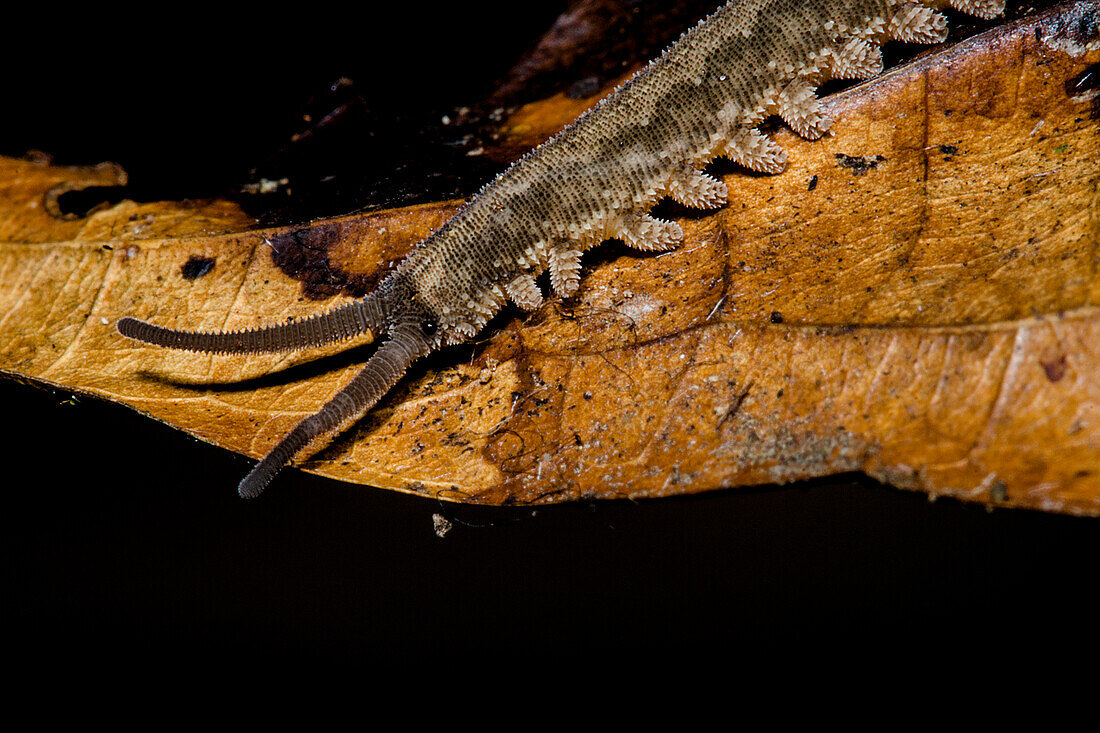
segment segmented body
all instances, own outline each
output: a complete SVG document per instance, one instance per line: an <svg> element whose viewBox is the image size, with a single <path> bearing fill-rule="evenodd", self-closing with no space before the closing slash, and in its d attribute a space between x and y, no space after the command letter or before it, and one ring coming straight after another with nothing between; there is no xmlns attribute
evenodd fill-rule
<svg viewBox="0 0 1100 733"><path fill-rule="evenodd" d="M359 375L315 415L305 420L270 452L240 486L242 495L255 496L293 455L318 438L339 431L368 411L403 375L412 361L442 346L460 343L475 335L509 299L526 309L537 308L543 299L535 278L548 269L554 294L567 298L578 289L581 253L612 237L644 251L674 248L683 237L678 224L649 216L651 207L665 195L692 207L714 208L727 202L727 185L700 170L715 157L724 156L751 170L777 174L785 167L786 154L756 128L764 118L778 114L796 133L814 140L831 127L814 92L828 78L868 78L882 71L881 43L890 39L920 43L943 41L947 23L934 7L948 5L987 18L1001 12L1004 0L733 0L691 30L655 61L586 114L490 182L449 221L425 239L362 301L305 321L237 333L209 334L180 332L125 318L118 324L122 334L153 343L185 349L228 352L283 351L324 344L364 333L388 337Z"/></svg>

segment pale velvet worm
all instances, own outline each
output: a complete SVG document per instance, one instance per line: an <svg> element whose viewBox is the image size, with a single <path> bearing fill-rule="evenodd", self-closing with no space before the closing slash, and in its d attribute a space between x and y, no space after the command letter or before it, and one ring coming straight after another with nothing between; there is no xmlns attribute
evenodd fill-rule
<svg viewBox="0 0 1100 733"><path fill-rule="evenodd" d="M122 335L153 344L186 350L231 353L293 351L365 335L384 340L359 374L316 413L302 421L267 454L239 485L241 496L257 496L283 466L310 445L343 430L364 415L402 378L411 364L432 351L471 339L509 299L524 309L536 309L544 298L535 278L548 269L553 294L567 298L578 289L582 252L612 237L642 251L675 248L683 237L679 225L650 216L650 210L663 196L698 209L721 207L727 200L727 184L701 171L711 160L721 156L754 171L775 174L784 170L787 154L757 128L764 119L777 114L797 135L816 140L831 127L815 91L827 79L865 79L882 72L881 44L891 39L909 43L936 43L945 40L947 23L938 8L946 6L987 19L1003 11L1003 0L732 0L702 21L633 78L547 142L525 155L484 187L447 222L427 237L363 299L309 319L239 332L207 333L177 331L125 317L117 324Z"/></svg>

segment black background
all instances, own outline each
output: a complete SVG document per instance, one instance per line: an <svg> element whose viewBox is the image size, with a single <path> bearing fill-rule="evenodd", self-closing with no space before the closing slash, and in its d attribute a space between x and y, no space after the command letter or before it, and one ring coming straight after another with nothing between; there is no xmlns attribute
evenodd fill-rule
<svg viewBox="0 0 1100 733"><path fill-rule="evenodd" d="M1091 600L1100 540L1095 520L984 508L902 492L857 476L659 501L602 503L506 510L453 506L287 471L260 501L242 502L233 491L250 462L97 399L6 382L0 385L5 410L4 631L8 663L90 665L121 659L178 664L233 659L235 664L304 661L367 667L379 664L473 669L523 659L555 660L567 666L617 665L626 660L705 655L748 661L829 652L878 655L898 662L931 657L946 669L967 660L1017 656L1023 649L1085 655L1095 644L1095 609ZM82 10L83 16L14 18L23 45L3 48L1 153L43 150L62 163L121 162L137 187L183 195L217 195L239 181L253 162L284 142L305 99L340 76L352 77L380 109L430 108L477 97L553 20L560 3L519 12L515 3L454 4L356 12L316 4L289 14L237 15L224 6L125 11ZM450 516L456 527L441 540L433 533L432 514Z"/></svg>

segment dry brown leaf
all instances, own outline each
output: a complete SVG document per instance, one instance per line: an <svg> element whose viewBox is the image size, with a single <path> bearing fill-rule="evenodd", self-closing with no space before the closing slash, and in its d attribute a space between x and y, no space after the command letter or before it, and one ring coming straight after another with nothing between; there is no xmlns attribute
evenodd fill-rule
<svg viewBox="0 0 1100 733"><path fill-rule="evenodd" d="M816 144L776 132L792 163L782 176L757 177L727 170L732 204L705 217L673 209L686 230L686 245L679 251L647 258L608 244L590 256L581 292L572 302L550 304L527 319L509 311L472 347L448 351L422 365L356 428L303 467L345 481L485 503L562 501L582 497L658 496L859 470L898 486L995 504L1100 515L1100 213L1100 127L1095 78L1100 51L1071 47L1087 24L1071 14L1096 3L1076 3L937 52L827 100L837 132ZM367 280L450 215L458 202L444 202L324 221L307 228L257 230L230 202L118 204L78 219L59 218L50 204L61 191L120 182L118 167L64 168L4 158L0 162L0 368L6 374L116 400L225 448L257 457L352 376L364 354L327 351L268 357L201 356L141 346L117 336L114 321L127 314L177 328L230 329L311 313L333 304L312 302L272 261L272 252L297 241L312 244L335 274ZM503 150L550 133L574 112L559 99L529 105L503 124Z"/></svg>

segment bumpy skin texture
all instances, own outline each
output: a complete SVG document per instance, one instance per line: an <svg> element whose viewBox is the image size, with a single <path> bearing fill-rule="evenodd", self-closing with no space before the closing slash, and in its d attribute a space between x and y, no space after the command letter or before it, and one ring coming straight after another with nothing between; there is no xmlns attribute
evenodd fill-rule
<svg viewBox="0 0 1100 733"><path fill-rule="evenodd" d="M986 19L1001 12L1004 0L733 0L696 26L653 63L556 136L522 158L486 186L448 222L430 235L364 301L309 320L309 327L288 333L286 325L232 334L188 334L123 318L118 328L126 336L161 345L192 350L234 352L291 350L349 338L359 333L389 336L359 375L315 416L306 419L268 454L240 485L241 495L256 496L284 464L318 438L345 428L369 410L418 358L445 345L461 343L475 335L509 298L525 310L539 307L543 297L534 278L548 269L554 293L567 298L578 290L581 253L606 239L617 238L640 250L665 250L679 245L683 235L677 223L655 219L647 213L662 196L698 208L715 208L727 202L727 185L699 170L720 155L756 172L780 173L787 155L756 128L763 119L778 114L798 135L815 140L831 127L815 94L818 84L830 78L866 79L882 71L881 43L891 39L932 44L946 38L946 20L934 8L948 5Z"/></svg>
<svg viewBox="0 0 1100 733"><path fill-rule="evenodd" d="M598 106L497 177L443 227L429 237L396 271L416 289L418 301L440 327L436 340L441 344L459 344L479 331L508 296L522 306L537 304L533 277L548 268L553 289L562 298L577 290L580 253L611 237L644 251L676 247L683 235L676 223L655 220L646 214L663 195L690 206L709 208L726 202L726 185L698 171L713 158L723 155L748 168L769 173L781 172L787 156L755 128L766 117L777 113L796 133L814 140L830 127L813 90L826 77L865 78L882 71L880 43L888 38L927 43L942 41L947 33L944 18L924 4L905 0L743 0L726 4ZM999 12L1000 2L966 3L965 10Z"/></svg>

